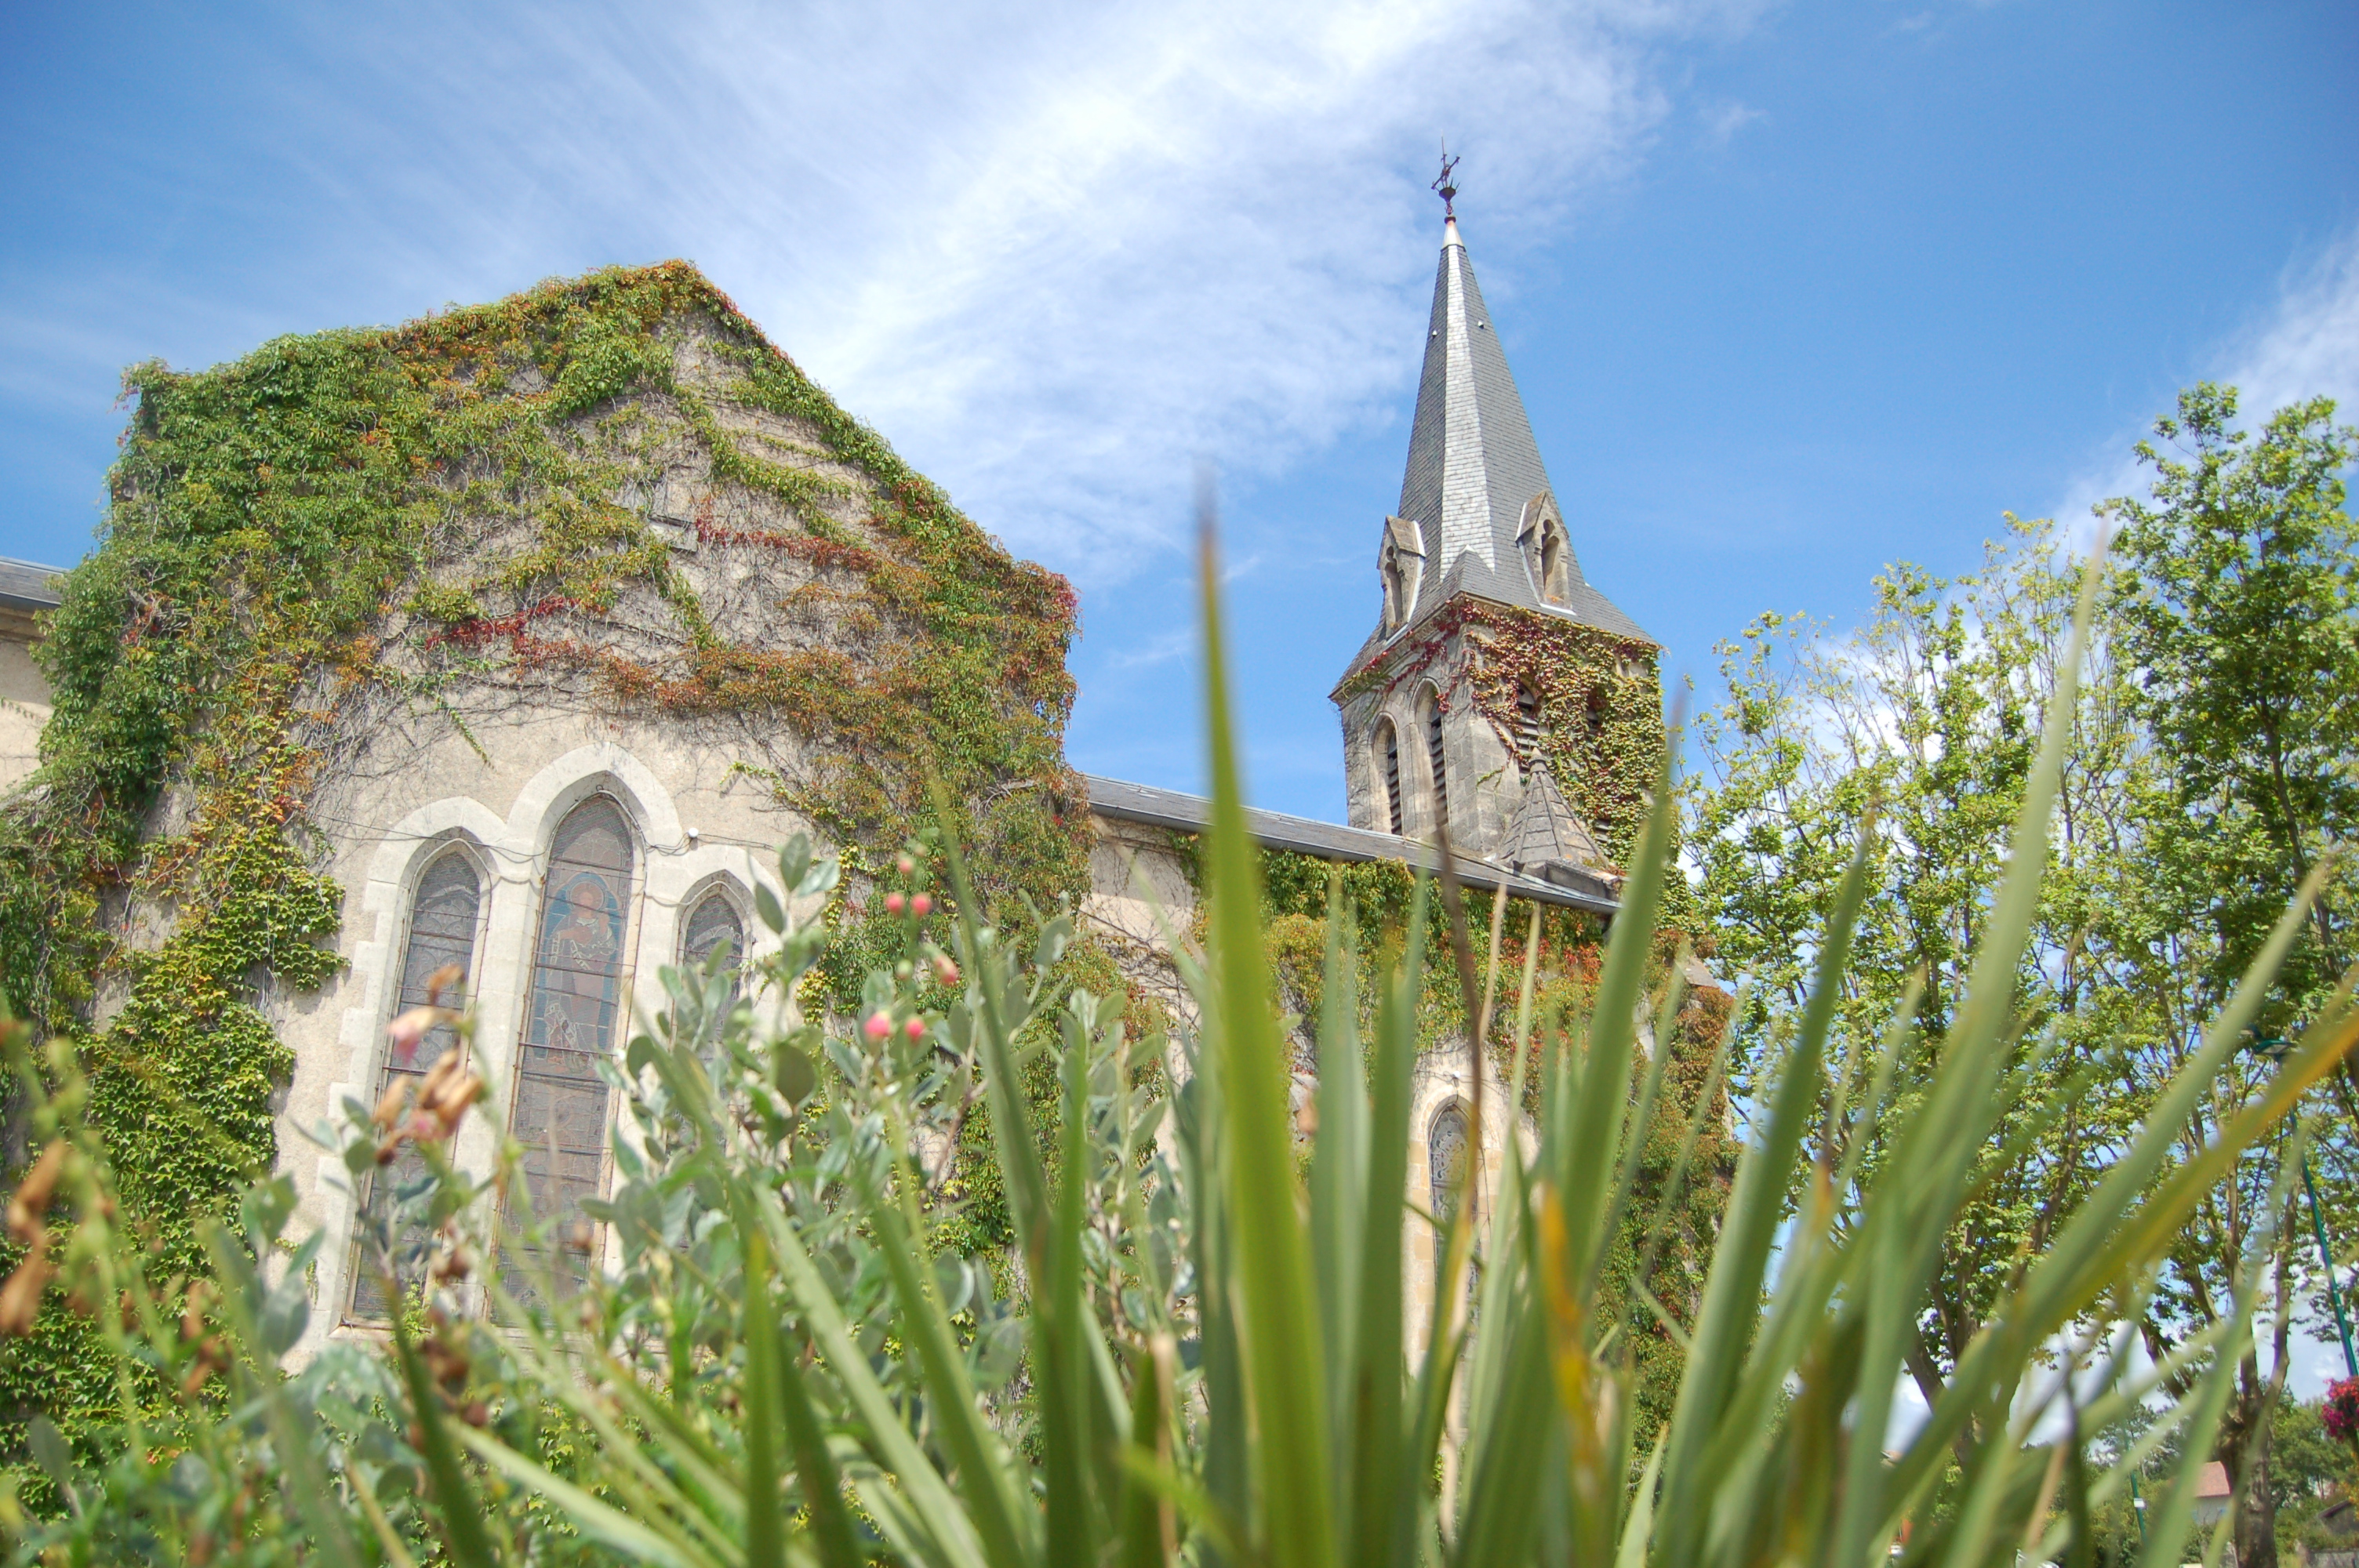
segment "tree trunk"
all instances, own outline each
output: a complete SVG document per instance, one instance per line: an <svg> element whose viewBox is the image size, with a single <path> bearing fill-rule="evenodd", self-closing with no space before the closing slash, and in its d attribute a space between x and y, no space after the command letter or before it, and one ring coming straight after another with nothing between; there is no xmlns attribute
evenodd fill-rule
<svg viewBox="0 0 2359 1568"><path fill-rule="evenodd" d="M2240 1489L2241 1498L2233 1533L2237 1568L2276 1568L2278 1563L2274 1499L2269 1482L2271 1424L2264 1418L2245 1452L2247 1461Z"/></svg>

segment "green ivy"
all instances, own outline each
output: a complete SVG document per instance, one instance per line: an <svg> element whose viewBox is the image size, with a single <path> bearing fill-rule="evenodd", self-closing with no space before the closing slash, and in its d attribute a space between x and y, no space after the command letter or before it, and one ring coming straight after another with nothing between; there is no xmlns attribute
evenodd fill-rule
<svg viewBox="0 0 2359 1568"><path fill-rule="evenodd" d="M39 654L55 699L36 776L0 808L0 987L10 1008L82 1051L133 1225L145 1227L159 1271L194 1270L192 1226L277 1159L271 1098L292 1065L269 1010L330 978L342 898L307 822L315 773L356 697L435 706L471 686L585 687L622 711L783 727L815 742L817 776L767 781L776 795L853 847L889 852L922 820L929 772L972 808L967 829L1006 907L1046 907L1085 885L1088 827L1060 748L1074 688L1064 665L1077 611L1064 580L1011 557L772 346L692 266L602 271L398 327L282 338L232 363L191 374L147 362L125 373L132 411L97 550L68 577ZM775 498L797 525L735 536L704 526L712 548L774 554L822 567L831 614L858 628L864 654L734 643L716 633L660 533L623 500L665 441L701 444L717 481ZM112 1396L83 1322L53 1302L34 1336L0 1346L0 1447L15 1449L28 1412L46 1408L68 1427ZM719 416L723 404L800 419L864 486L788 469L744 448ZM651 594L673 618L679 654L646 661L625 654L612 618L627 593ZM696 392L675 384L677 351L692 338L719 356L725 384ZM823 514L865 494L871 510L858 531Z"/></svg>

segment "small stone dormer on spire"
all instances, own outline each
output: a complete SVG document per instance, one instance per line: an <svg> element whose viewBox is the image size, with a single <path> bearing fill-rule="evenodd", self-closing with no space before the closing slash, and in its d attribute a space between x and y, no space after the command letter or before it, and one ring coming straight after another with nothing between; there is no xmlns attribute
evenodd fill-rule
<svg viewBox="0 0 2359 1568"><path fill-rule="evenodd" d="M1454 849L1504 863L1533 855L1560 876L1608 867L1613 833L1599 831L1601 816L1628 802L1628 780L1600 777L1599 768L1625 769L1606 737L1641 721L1660 736L1655 643L1586 579L1454 216L1454 158L1433 184L1445 201L1445 222L1400 502L1378 532L1378 622L1333 694L1343 715L1351 824L1430 840L1445 825Z"/></svg>

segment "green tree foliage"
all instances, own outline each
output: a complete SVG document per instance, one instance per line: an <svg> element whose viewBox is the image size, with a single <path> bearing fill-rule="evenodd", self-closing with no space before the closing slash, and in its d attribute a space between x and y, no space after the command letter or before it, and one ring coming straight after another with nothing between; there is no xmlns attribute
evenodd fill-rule
<svg viewBox="0 0 2359 1568"><path fill-rule="evenodd" d="M1864 963L1840 1009L1839 1050L1863 1054L1896 1005L1912 999L1927 1061L1938 1060L1958 1010L2038 729L2070 693L2052 861L2016 979L2010 1067L2026 1087L2058 1095L2052 1111L2015 1120L1980 1162L1972 1201L1951 1233L1910 1372L1930 1399L1950 1380L1961 1352L2052 1236L2056 1216L2113 1170L2123 1140L2184 1076L2280 914L2310 885L2297 957L2265 992L2247 1044L2278 1036L2330 1005L2354 884L2348 871L2311 879L2353 827L2351 757L2359 753L2359 571L2339 475L2354 450L2323 401L2280 411L2256 442L2232 428L2234 393L2200 386L2157 429L2185 459L2140 447L2158 474L2150 499L2110 503L2123 534L2077 684L2061 662L2073 593L2051 524L2014 522L1978 571L1947 582L1904 564L1878 577L1870 618L1845 640L1799 620L1767 615L1723 654L1730 697L1696 726L1705 769L1690 794L1690 846L1724 966L1753 981L1738 1032L1740 1063L1757 1066L1798 1024L1807 964L1826 940L1828 899L1851 835L1868 833L1871 873L1857 940ZM2269 1423L2293 1312L2308 1288L2298 1218L2282 1206L2289 1128L2277 1129L2194 1203L2158 1273L2129 1311L2161 1359L2250 1307L2236 1295L2256 1280L2270 1346L2246 1346L2215 1446L2248 1499L2238 1539L2246 1563L2270 1558ZM2175 1132L2181 1160L2208 1144L2272 1072L2267 1057L2250 1049L2223 1060ZM2325 1193L2351 1235L2355 1123L2344 1113L2313 1122L2310 1145ZM2183 1394L2199 1370L2171 1374Z"/></svg>
<svg viewBox="0 0 2359 1568"><path fill-rule="evenodd" d="M2236 390L2205 384L2188 390L2137 454L2155 472L2150 497L2112 502L2122 563L2116 631L2135 711L2155 743L2169 800L2153 820L2164 875L2156 893L2179 900L2178 914L2214 934L2205 967L2212 995L2223 994L2249 961L2270 921L2332 847L2359 840L2359 540L2345 508L2344 473L2359 455L2359 430L2334 424L2334 403L2323 397L2277 410L2257 433L2236 428ZM2353 957L2349 935L2359 879L2337 875L2312 907L2310 936L2289 961L2265 1027L2274 1032L2312 1014Z"/></svg>

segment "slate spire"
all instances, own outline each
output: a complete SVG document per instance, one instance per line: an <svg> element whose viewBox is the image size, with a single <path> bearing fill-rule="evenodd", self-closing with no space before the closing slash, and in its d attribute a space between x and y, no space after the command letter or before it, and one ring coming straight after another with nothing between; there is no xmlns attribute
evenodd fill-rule
<svg viewBox="0 0 2359 1568"><path fill-rule="evenodd" d="M1571 546L1532 429L1455 221L1451 215L1445 225L1398 516L1413 525L1423 545L1421 579L1404 620L1415 620L1458 590L1571 618L1620 635L1645 638L1639 628L1585 581ZM1556 515L1553 552L1544 567L1538 542L1547 526L1543 513Z"/></svg>

